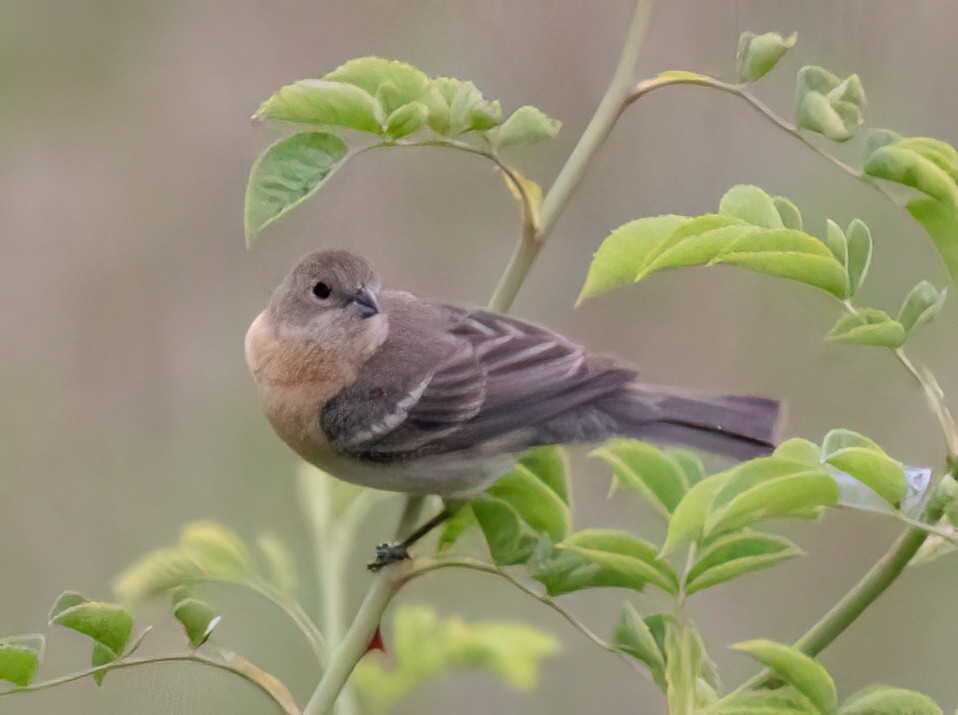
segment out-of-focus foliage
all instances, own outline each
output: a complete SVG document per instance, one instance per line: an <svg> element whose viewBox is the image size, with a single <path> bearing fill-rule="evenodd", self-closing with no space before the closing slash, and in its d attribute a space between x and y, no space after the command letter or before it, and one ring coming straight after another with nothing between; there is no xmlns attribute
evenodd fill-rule
<svg viewBox="0 0 958 715"><path fill-rule="evenodd" d="M373 652L359 663L351 679L372 712L388 712L391 706L416 688L450 671L465 668L485 670L495 673L509 686L528 690L536 685L541 660L558 652L559 644L555 637L524 624L494 621L469 623L458 617L442 618L429 608L418 606L401 606L395 612L386 652Z"/></svg>

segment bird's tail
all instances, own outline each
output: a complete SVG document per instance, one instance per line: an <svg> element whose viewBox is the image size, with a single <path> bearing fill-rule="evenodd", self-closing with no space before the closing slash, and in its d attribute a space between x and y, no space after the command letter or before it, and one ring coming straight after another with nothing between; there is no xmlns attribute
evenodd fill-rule
<svg viewBox="0 0 958 715"><path fill-rule="evenodd" d="M770 453L774 449L776 429L782 410L779 402L768 398L744 396L717 396L697 391L633 383L614 400L602 405L603 411L615 420L616 430L621 435L668 444L679 444L740 459L748 459Z"/></svg>

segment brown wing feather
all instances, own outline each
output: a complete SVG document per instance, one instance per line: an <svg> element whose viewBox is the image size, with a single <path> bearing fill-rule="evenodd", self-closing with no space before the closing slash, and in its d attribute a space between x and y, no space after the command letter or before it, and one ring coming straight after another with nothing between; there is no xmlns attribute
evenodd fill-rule
<svg viewBox="0 0 958 715"><path fill-rule="evenodd" d="M590 405L621 389L635 377L635 373L606 360L590 357L580 346L550 331L499 314L419 301L410 297L390 304L390 337L361 371L359 384L345 390L328 404L321 417L324 431L341 451L358 457L386 461L462 450L481 449L483 444L515 435L517 449L538 443L591 437L576 434L575 424L590 418ZM599 424L591 431L608 432L608 425Z"/></svg>

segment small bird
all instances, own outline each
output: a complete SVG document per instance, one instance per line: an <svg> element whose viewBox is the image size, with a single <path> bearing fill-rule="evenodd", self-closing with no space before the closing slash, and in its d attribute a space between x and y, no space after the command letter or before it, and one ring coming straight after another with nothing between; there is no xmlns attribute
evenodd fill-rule
<svg viewBox="0 0 958 715"><path fill-rule="evenodd" d="M269 421L281 439L304 459L338 478L364 486L416 495L438 494L451 504L479 493L512 468L521 452L536 445L594 442L618 435L686 445L742 459L768 453L772 446L779 405L774 399L718 395L641 383L635 370L609 358L593 355L564 336L518 319L482 309L457 306L422 298L407 292L382 289L380 279L365 259L344 251L326 250L307 255L286 275L246 333L245 358L256 382ZM407 546L449 515L448 508L400 544L380 546L376 566L405 558Z"/></svg>

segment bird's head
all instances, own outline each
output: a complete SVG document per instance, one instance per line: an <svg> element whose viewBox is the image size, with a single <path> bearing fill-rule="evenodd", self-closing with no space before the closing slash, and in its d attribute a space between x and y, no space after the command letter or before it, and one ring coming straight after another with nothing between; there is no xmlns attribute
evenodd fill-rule
<svg viewBox="0 0 958 715"><path fill-rule="evenodd" d="M362 342L365 335L379 343L378 337L384 332L386 318L380 311L378 296L381 285L379 278L365 259L342 250L324 250L307 255L287 274L273 293L267 310L272 328L286 339L325 345Z"/></svg>

